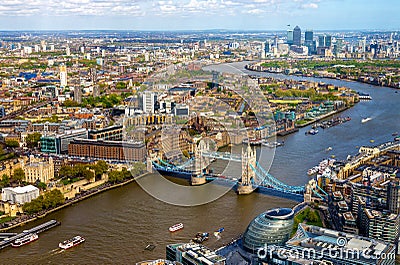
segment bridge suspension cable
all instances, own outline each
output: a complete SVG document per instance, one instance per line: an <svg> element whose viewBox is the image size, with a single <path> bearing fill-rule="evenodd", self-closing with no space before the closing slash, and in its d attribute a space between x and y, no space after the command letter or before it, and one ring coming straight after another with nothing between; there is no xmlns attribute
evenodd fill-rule
<svg viewBox="0 0 400 265"><path fill-rule="evenodd" d="M256 168L253 167L253 165L250 165L251 169L256 173L256 176L260 178L260 185L268 185L278 190L288 193L296 193L294 194L304 193L305 188L303 187L305 186L291 186L284 183L274 177L270 174L264 169L261 166L257 161L256 163Z"/></svg>

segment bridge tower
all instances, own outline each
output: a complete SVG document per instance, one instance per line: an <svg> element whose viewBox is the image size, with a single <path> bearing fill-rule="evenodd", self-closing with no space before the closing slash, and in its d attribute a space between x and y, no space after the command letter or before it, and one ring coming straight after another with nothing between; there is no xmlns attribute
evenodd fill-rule
<svg viewBox="0 0 400 265"><path fill-rule="evenodd" d="M255 178L255 173L253 169L250 167L256 168L256 152L255 150L251 148L250 144L248 144L247 148L243 148L242 151L242 173L241 180L238 184L238 189L237 187L238 194L248 194L254 191L255 187L253 187L253 183L252 182Z"/></svg>
<svg viewBox="0 0 400 265"><path fill-rule="evenodd" d="M204 157L203 154L204 152L208 152L210 147L209 142L204 140L201 140L195 151L195 171L191 178L191 184L194 185L200 185L206 183L206 178L203 174L203 169L207 167L209 165L210 161L209 157Z"/></svg>

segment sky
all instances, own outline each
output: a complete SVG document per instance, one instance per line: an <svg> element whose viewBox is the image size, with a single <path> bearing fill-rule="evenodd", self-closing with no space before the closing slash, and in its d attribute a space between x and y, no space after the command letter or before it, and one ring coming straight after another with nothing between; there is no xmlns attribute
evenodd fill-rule
<svg viewBox="0 0 400 265"><path fill-rule="evenodd" d="M198 30L217 29L240 30L286 30L288 25L294 26L298 25L303 29L326 30L361 30L365 29L400 30L400 17L397 13L400 8L400 0L373 1L367 0L172 0L163 1L143 0L13 0L0 0L0 30L136 30Z"/></svg>

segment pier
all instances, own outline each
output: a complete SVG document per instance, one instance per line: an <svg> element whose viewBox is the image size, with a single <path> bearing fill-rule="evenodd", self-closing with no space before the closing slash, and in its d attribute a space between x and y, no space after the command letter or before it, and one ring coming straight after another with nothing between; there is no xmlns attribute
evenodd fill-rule
<svg viewBox="0 0 400 265"><path fill-rule="evenodd" d="M61 223L55 220L51 220L47 222L32 228L28 230L24 230L23 232L18 234L14 233L2 233L0 236L6 235L7 234L11 236L12 237L7 237L7 238L0 242L0 249L3 249L11 245L11 243L17 239L24 237L26 235L33 233L39 234L40 233L50 229L61 224Z"/></svg>

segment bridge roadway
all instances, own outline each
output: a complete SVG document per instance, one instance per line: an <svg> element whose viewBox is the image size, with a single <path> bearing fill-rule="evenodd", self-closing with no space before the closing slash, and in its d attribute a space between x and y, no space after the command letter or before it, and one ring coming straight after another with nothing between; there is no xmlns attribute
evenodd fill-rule
<svg viewBox="0 0 400 265"><path fill-rule="evenodd" d="M258 187L255 191L266 195L278 197L285 198L299 202L302 202L304 197L303 198L304 187L293 187L282 183L278 180L274 178L274 181L270 181L262 182L261 185L255 185ZM190 180L193 172L189 170L185 170L177 167L164 161L160 160L163 165L153 162L153 166L157 171L164 172L171 176L184 179ZM224 177L218 175L210 174L205 175L207 181L211 181L216 180L213 183L220 185L233 186L232 189L234 189L237 185L238 180ZM263 175L263 178L271 180L272 176L268 175ZM281 184L276 186L272 184L277 184L277 182Z"/></svg>
<svg viewBox="0 0 400 265"><path fill-rule="evenodd" d="M232 154L228 152L224 153L218 152L202 152L202 156L204 157L216 159L227 160L235 162L240 162L242 161L241 156L240 154Z"/></svg>
<svg viewBox="0 0 400 265"><path fill-rule="evenodd" d="M51 220L47 222L32 228L28 230L24 230L23 232L12 236L7 238L0 242L0 249L3 249L11 245L11 243L17 239L24 237L26 235L33 233L39 234L40 233L50 229L61 224L61 223L55 220ZM9 233L10 235L14 233Z"/></svg>

